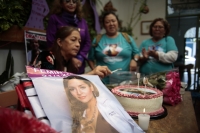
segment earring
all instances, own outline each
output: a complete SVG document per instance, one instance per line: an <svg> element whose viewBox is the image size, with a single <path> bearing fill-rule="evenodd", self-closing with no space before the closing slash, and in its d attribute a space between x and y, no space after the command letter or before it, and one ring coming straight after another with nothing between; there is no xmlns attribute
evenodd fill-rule
<svg viewBox="0 0 200 133"><path fill-rule="evenodd" d="M94 97L97 97L94 91L92 91Z"/></svg>

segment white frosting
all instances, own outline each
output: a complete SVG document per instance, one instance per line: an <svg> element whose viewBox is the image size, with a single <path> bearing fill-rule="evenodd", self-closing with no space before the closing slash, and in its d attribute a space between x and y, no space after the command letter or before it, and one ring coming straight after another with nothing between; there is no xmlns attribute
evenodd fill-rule
<svg viewBox="0 0 200 133"><path fill-rule="evenodd" d="M126 86L119 86L113 89L112 91L115 95L118 100L127 112L132 115L137 115L140 113L144 113L143 111L145 108L145 113L152 115L156 115L162 113L164 110L162 106L163 100L163 94L161 91L154 88L142 88L144 87L139 88L135 86L128 86L124 85ZM147 94L149 92L151 93ZM145 93L146 91L146 94Z"/></svg>
<svg viewBox="0 0 200 133"><path fill-rule="evenodd" d="M159 98L147 99L137 99L124 97L116 96L116 97L125 109L126 111L130 112L139 113L143 113L143 109L145 108L145 113L152 113L157 111L161 109L162 107L163 100L163 96L157 97Z"/></svg>

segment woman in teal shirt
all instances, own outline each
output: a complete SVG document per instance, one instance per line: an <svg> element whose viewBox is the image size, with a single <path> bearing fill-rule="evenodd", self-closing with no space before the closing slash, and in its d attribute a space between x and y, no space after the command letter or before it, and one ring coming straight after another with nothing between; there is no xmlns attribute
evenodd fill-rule
<svg viewBox="0 0 200 133"><path fill-rule="evenodd" d="M133 38L125 33L118 32L119 25L119 21L117 16L115 13L111 12L107 12L103 14L102 22L104 27L106 31L106 33L102 35L100 41L98 42L97 43L98 37L94 39L93 44L96 45L92 47L89 52L88 58L91 69L92 69L96 66L100 65L101 66L106 66L112 71L121 68L122 71L135 71L137 66L137 64L134 59L134 56L138 54L139 52L138 48ZM104 77L106 78L102 79L105 84L109 84L109 77Z"/></svg>
<svg viewBox="0 0 200 133"><path fill-rule="evenodd" d="M177 59L178 54L178 50L175 43L174 39L168 35L170 31L170 27L167 21L161 18L156 18L150 25L149 34L153 37L142 42L139 49L141 54L139 59L141 63L140 68L140 73L147 75L150 74L158 72L165 71L173 69L173 64Z"/></svg>

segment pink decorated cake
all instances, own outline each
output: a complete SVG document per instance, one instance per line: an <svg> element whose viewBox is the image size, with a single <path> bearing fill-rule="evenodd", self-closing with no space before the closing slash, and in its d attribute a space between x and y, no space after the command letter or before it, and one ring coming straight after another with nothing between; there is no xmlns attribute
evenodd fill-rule
<svg viewBox="0 0 200 133"><path fill-rule="evenodd" d="M158 115L164 112L164 110L162 106L163 100L163 94L160 90L153 88L145 88L144 86L140 86L128 85L122 85L124 86L119 86L112 89L112 93L115 95L118 100L129 114L133 116L137 116L138 114L143 113L144 108L145 109L145 113L150 115L153 116Z"/></svg>

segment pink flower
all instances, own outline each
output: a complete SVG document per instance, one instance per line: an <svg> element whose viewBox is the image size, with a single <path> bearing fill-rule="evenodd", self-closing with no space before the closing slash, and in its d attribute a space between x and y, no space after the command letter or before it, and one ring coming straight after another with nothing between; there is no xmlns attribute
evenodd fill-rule
<svg viewBox="0 0 200 133"><path fill-rule="evenodd" d="M163 99L163 101L165 104L174 105L175 103L172 97L165 96Z"/></svg>
<svg viewBox="0 0 200 133"><path fill-rule="evenodd" d="M175 105L179 103L180 102L181 102L180 88L180 84L179 73L175 71L170 71L172 72L168 72L166 75L166 84L164 89L162 90L163 94L163 102L170 105Z"/></svg>
<svg viewBox="0 0 200 133"><path fill-rule="evenodd" d="M168 80L170 81L166 81L166 83L165 87L162 91L164 96L166 95L167 96L172 95L170 93L172 90L172 80Z"/></svg>

